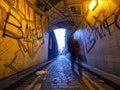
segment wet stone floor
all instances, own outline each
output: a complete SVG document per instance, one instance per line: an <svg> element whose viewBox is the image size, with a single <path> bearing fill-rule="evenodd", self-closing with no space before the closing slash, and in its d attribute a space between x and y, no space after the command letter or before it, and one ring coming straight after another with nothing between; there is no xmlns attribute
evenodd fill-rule
<svg viewBox="0 0 120 90"><path fill-rule="evenodd" d="M54 89L59 90L64 90L64 89L68 90L72 89L70 90L80 90L82 87L82 90L88 90L84 83L80 80L80 78L76 73L72 72L71 65L69 60L63 56L56 58L56 61L52 63L53 64L49 66L45 69L49 69L46 71L48 71L48 75L45 76L46 80L43 80L43 83L42 80L39 80L40 83L42 83L42 86L40 90L47 90L51 89L56 90Z"/></svg>
<svg viewBox="0 0 120 90"><path fill-rule="evenodd" d="M76 73L72 71L71 64L70 60L68 59L64 56L57 56L59 57L55 58L53 62L45 67L28 76L20 81L9 88L5 89L8 90L116 90L111 87L112 86L107 85L104 81L91 74L86 71L87 70L82 69L82 77L81 77ZM78 71L77 66L75 66L75 70Z"/></svg>
<svg viewBox="0 0 120 90"><path fill-rule="evenodd" d="M44 68L41 70L47 71L47 74L41 75L36 75L36 73L27 77L27 79L25 79L19 83L15 86L14 87L16 88L10 88L6 90L88 90L88 88L87 87L76 73L72 72L70 60L68 59L64 56L60 56L56 58L55 61L48 65ZM39 71L41 71L40 69Z"/></svg>

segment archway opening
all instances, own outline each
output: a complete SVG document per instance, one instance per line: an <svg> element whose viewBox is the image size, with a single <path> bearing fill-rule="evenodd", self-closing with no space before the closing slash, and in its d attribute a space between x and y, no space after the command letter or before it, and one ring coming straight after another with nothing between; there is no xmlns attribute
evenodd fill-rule
<svg viewBox="0 0 120 90"><path fill-rule="evenodd" d="M63 54L64 53L65 45L65 39L66 29L62 28L57 28L59 29L55 29L54 32L57 40L59 52L59 54Z"/></svg>

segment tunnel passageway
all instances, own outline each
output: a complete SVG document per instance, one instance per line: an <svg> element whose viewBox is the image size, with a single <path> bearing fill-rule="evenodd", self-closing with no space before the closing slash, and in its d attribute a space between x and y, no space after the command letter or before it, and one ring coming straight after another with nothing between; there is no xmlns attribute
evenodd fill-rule
<svg viewBox="0 0 120 90"><path fill-rule="evenodd" d="M0 0L0 90L61 90L120 90L120 0ZM73 57L81 57L81 62L75 62L75 72L73 72L71 67L71 63L69 59L69 54L74 61ZM73 46L71 38L72 36L78 43ZM82 76L78 75L80 67L81 72ZM61 29L65 29L65 32L60 33ZM57 37L60 36L60 42L58 42ZM62 44L64 45L60 48L58 46ZM58 32L57 36L54 31ZM62 34L64 39L62 40ZM63 44L61 41L64 41Z"/></svg>
<svg viewBox="0 0 120 90"><path fill-rule="evenodd" d="M86 70L83 69L82 72L82 77L81 77L76 73L72 71L70 60L65 56L63 55L56 57L54 61L55 62L53 62L45 67L39 70L40 71L47 71L47 73L45 72L47 74L41 75L36 75L36 73L34 73L23 80L22 80L8 88L6 89L9 90L114 90L113 88L106 84L105 83L103 80L100 80L96 77L98 76L94 76L86 71ZM77 67L76 70L77 72Z"/></svg>

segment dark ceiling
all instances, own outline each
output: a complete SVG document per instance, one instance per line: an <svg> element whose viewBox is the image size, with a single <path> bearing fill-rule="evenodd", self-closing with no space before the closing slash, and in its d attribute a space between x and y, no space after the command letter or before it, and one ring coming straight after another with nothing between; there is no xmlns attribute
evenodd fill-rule
<svg viewBox="0 0 120 90"><path fill-rule="evenodd" d="M82 17L80 16L81 12L81 10L78 5L77 8L75 5L74 7L74 0L37 0L37 4L36 4L38 8L44 12L48 16L51 28L53 27L51 26L57 26L59 28L65 28L70 30L70 29L74 31L76 31L72 29L77 29L81 23L81 19ZM73 6L69 7L71 4L70 5L67 3L72 1L73 3L72 2ZM80 1L78 0L77 3L78 4L78 2L82 1L80 0ZM60 4L62 5L59 5Z"/></svg>
<svg viewBox="0 0 120 90"><path fill-rule="evenodd" d="M45 12L51 8L51 6L47 3L49 3L54 6L56 4L60 2L61 1L63 0L38 0L37 7L44 11Z"/></svg>

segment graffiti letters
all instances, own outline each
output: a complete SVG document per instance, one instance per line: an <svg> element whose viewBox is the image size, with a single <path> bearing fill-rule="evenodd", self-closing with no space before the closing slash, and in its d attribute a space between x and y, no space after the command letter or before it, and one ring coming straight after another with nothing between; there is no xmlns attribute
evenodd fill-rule
<svg viewBox="0 0 120 90"><path fill-rule="evenodd" d="M33 52L32 51L34 45L34 47L39 45L37 41L38 40L42 39L42 37L40 33L42 32L37 32L39 31L35 29L31 29L33 28L27 24L26 26L25 33L23 33L22 29L22 25L20 21L13 15L9 12L8 11L4 26L3 35L3 37L7 36L11 38L16 39L18 43L18 45L23 55L24 56L25 56L24 53L28 52L31 56ZM22 38L23 40L23 41L27 42L27 46L25 46L21 40ZM39 29L41 29L40 27Z"/></svg>
<svg viewBox="0 0 120 90"><path fill-rule="evenodd" d="M22 26L18 19L10 13L8 11L7 15L4 27L3 33L3 37L7 36L12 38L19 39L23 38L23 34L22 29L21 31ZM12 21L9 20L13 19L12 20ZM9 28L9 26L10 26L10 27Z"/></svg>
<svg viewBox="0 0 120 90"><path fill-rule="evenodd" d="M116 27L120 30L120 9L116 15L115 20L116 22L115 23Z"/></svg>
<svg viewBox="0 0 120 90"><path fill-rule="evenodd" d="M23 56L25 56L24 52L25 54L28 50L25 45L20 41L22 40L17 39L18 44Z"/></svg>
<svg viewBox="0 0 120 90"><path fill-rule="evenodd" d="M41 28L42 22L42 16L36 11L34 11L33 7L32 9L29 3L25 1L23 2L22 2L19 0L2 0L1 4L0 5L0 60L6 63L3 63L5 67L9 68L10 69L15 72L17 72L22 69L22 67L20 69L19 66L23 64L18 62L22 62L18 60L23 60L27 62L28 62L28 60L32 59L36 54L38 50L43 44L42 27ZM2 71L7 72L8 69L5 68L4 70L4 67ZM25 68L28 66L24 66L23 68ZM2 65L1 66L0 68L4 66ZM14 72L10 72L11 74ZM2 60L7 60L5 61ZM5 74L7 74L6 72Z"/></svg>
<svg viewBox="0 0 120 90"><path fill-rule="evenodd" d="M15 72L19 72L18 71L13 65L13 62L14 64L17 57L17 55L20 51L21 50L17 50L15 53L15 55L12 60L9 64L7 63L3 66L8 67Z"/></svg>
<svg viewBox="0 0 120 90"><path fill-rule="evenodd" d="M117 31L112 29L111 30L111 26L115 25L118 29L119 31L120 29L120 21L119 23L120 19L120 10L116 13L118 14L113 13L107 17L102 21L101 21L94 16L94 20L95 18L98 23L99 21L99 26L96 27L96 25L93 26L90 24L91 23L86 20L86 22L89 28L88 27L87 32L90 32L88 33L84 33L87 34L88 36L85 42L86 42L86 49L87 53L89 53L96 43L97 40L102 39L102 38L107 36L107 35L111 36L113 32Z"/></svg>

